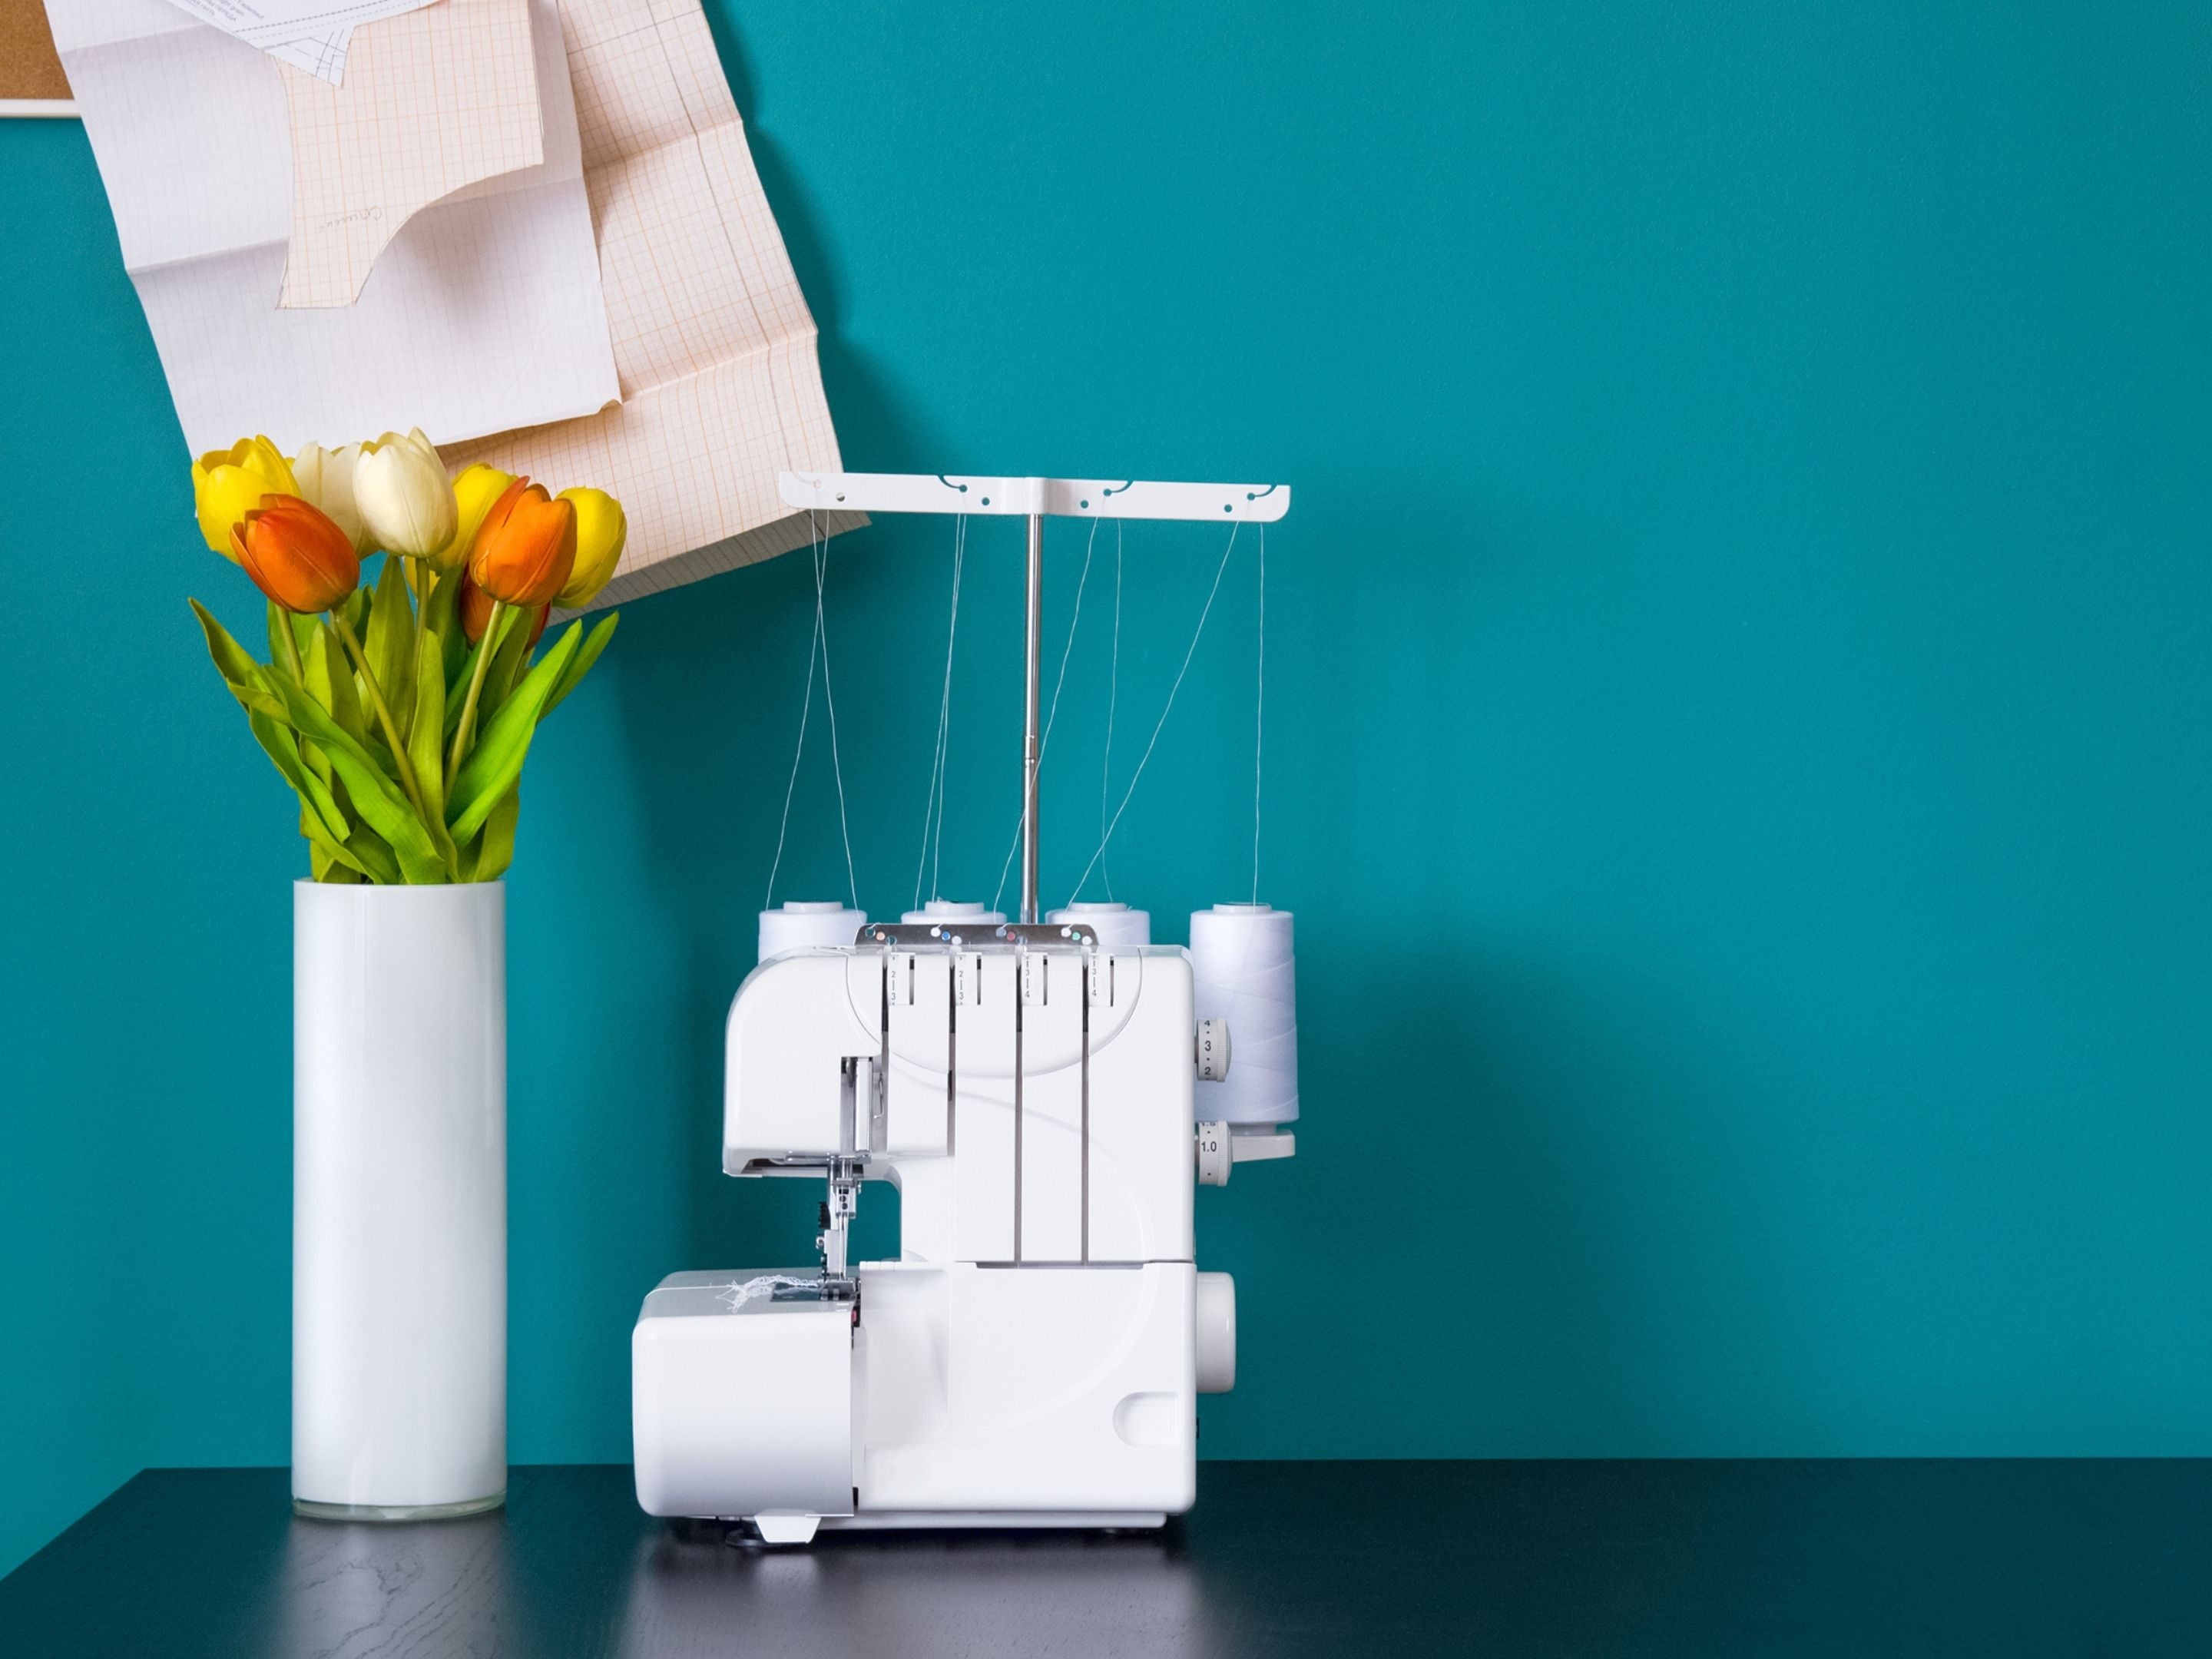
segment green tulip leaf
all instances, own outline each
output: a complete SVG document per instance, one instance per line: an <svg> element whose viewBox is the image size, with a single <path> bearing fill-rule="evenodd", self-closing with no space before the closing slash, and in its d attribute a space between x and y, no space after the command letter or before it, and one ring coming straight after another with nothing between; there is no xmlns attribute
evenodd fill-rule
<svg viewBox="0 0 2212 1659"><path fill-rule="evenodd" d="M424 795L425 810L442 822L444 809L444 759L441 750L446 694L441 642L435 635L429 635L415 667L415 685L408 744L410 761Z"/></svg>
<svg viewBox="0 0 2212 1659"><path fill-rule="evenodd" d="M593 665L612 636L619 617L619 611L609 614L590 630L568 670L548 699L540 718L549 715L578 684Z"/></svg>
<svg viewBox="0 0 2212 1659"><path fill-rule="evenodd" d="M196 599L187 600L204 632L211 659L227 682L234 687L248 683L258 664Z"/></svg>
<svg viewBox="0 0 2212 1659"><path fill-rule="evenodd" d="M451 879L447 866L413 809L384 776L357 749L332 747L330 751L334 768L347 784L357 812L390 844L398 863L398 875L410 884L441 884Z"/></svg>
<svg viewBox="0 0 2212 1659"><path fill-rule="evenodd" d="M285 636L289 633L302 666L311 647L314 632L319 624L314 618L293 614L272 600L267 604L268 643L271 654L270 664L289 677L293 674L294 653L285 647Z"/></svg>
<svg viewBox="0 0 2212 1659"><path fill-rule="evenodd" d="M374 593L364 642L366 659L404 741L410 730L415 628L404 572L404 560L387 554Z"/></svg>
<svg viewBox="0 0 2212 1659"><path fill-rule="evenodd" d="M289 725L321 746L343 784L356 813L392 847L404 880L413 884L438 884L450 879L450 872L429 831L377 760L307 692L278 679L271 686L285 704Z"/></svg>
<svg viewBox="0 0 2212 1659"><path fill-rule="evenodd" d="M477 700L475 729L480 732L514 683L515 653L511 648L519 637L514 625L521 614L510 608L502 610L498 634L493 638L480 641L464 656L455 674L449 675L445 736L449 747L465 706L467 684L474 675L477 656L486 650L493 652Z"/></svg>
<svg viewBox="0 0 2212 1659"><path fill-rule="evenodd" d="M261 668L196 599L189 601L203 629L210 654L234 697L250 713L281 718L282 708L264 689L258 676Z"/></svg>
<svg viewBox="0 0 2212 1659"><path fill-rule="evenodd" d="M271 664L285 673L290 673L292 659L284 645L285 635L290 632L290 614L271 599L267 604L267 635ZM297 643L296 634L293 640Z"/></svg>
<svg viewBox="0 0 2212 1659"><path fill-rule="evenodd" d="M512 862L519 813L519 782L509 787L487 817L467 869L467 879L474 883L499 879Z"/></svg>
<svg viewBox="0 0 2212 1659"><path fill-rule="evenodd" d="M459 700L452 689L463 673L469 657L466 638L459 617L458 603L462 574L457 570L435 575L423 620L424 629L439 635L441 657L448 690L447 703L449 710L457 707Z"/></svg>
<svg viewBox="0 0 2212 1659"><path fill-rule="evenodd" d="M312 812L303 810L300 823L301 833L308 841L312 877L319 882L373 879L361 858L342 841L333 838Z"/></svg>
<svg viewBox="0 0 2212 1659"><path fill-rule="evenodd" d="M357 586L335 608L343 614L357 638L362 636L368 625L370 600L368 590Z"/></svg>
<svg viewBox="0 0 2212 1659"><path fill-rule="evenodd" d="M312 878L320 884L365 884L365 878L351 868L336 861L320 847L311 841L309 847Z"/></svg>
<svg viewBox="0 0 2212 1659"><path fill-rule="evenodd" d="M403 884L403 872L389 845L365 826L356 826L352 835L339 841L314 828L304 815L301 827L312 847L337 865L359 872L366 880L377 884Z"/></svg>
<svg viewBox="0 0 2212 1659"><path fill-rule="evenodd" d="M538 716L549 696L575 655L583 629L580 623L572 627L531 671L485 726L455 778L447 805L449 823L456 842L470 840L519 777Z"/></svg>
<svg viewBox="0 0 2212 1659"><path fill-rule="evenodd" d="M535 625L535 617L526 610L508 606L503 616L498 649L487 672L477 713L478 730L488 723L496 708L511 694L528 660L530 651L529 635Z"/></svg>
<svg viewBox="0 0 2212 1659"><path fill-rule="evenodd" d="M249 714L249 725L256 738L301 799L303 813L317 818L332 837L343 842L352 828L324 777L307 767L301 758L298 743L292 731L275 718L256 712Z"/></svg>
<svg viewBox="0 0 2212 1659"><path fill-rule="evenodd" d="M404 878L391 845L365 824L356 823L352 834L345 839L343 849L373 881L381 884L402 884Z"/></svg>
<svg viewBox="0 0 2212 1659"><path fill-rule="evenodd" d="M323 627L316 629L311 650L306 659L306 690L349 736L374 756L379 745L370 738L359 693L343 645L331 628Z"/></svg>

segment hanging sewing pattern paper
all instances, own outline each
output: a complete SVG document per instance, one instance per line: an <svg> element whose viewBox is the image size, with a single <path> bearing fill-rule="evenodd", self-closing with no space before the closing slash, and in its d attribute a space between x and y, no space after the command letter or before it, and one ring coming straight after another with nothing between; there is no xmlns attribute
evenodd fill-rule
<svg viewBox="0 0 2212 1659"><path fill-rule="evenodd" d="M545 161L541 95L532 51L531 0L445 0L359 32L343 88L289 68L281 73L288 108L294 185L290 232L280 305L290 309L355 304L384 249L421 209L489 180L503 191L529 181L514 176Z"/></svg>
<svg viewBox="0 0 2212 1659"><path fill-rule="evenodd" d="M262 431L285 450L417 424L441 443L599 410L618 395L576 125L555 0L531 0L527 34L512 28L512 0L444 0L437 28L418 13L362 28L414 44L410 71L394 79L417 107L439 88L440 58L505 57L455 82L465 92L480 74L500 105L501 137L483 148L485 167L526 153L534 127L544 158L414 211L374 259L356 304L280 310L296 204L388 215L423 197L424 167L411 164L384 175L398 193L371 198L301 186L293 173L294 127L279 66L261 52L158 0L48 0L48 13L108 195L125 264L148 319L188 447L202 452ZM302 276L322 298L326 275L350 287L358 268L343 264ZM328 161L343 171L348 135L335 131ZM321 141L308 134L295 141L312 156ZM315 88L309 101L347 95ZM463 184L478 167L441 176Z"/></svg>
<svg viewBox="0 0 2212 1659"><path fill-rule="evenodd" d="M563 0L568 55L622 404L586 417L444 449L450 464L485 461L514 473L597 478L624 501L631 529L620 572L594 604L609 605L789 550L866 522L860 514L794 513L776 493L781 470L835 470L842 464L817 366L816 330L753 165L742 123L696 0Z"/></svg>
<svg viewBox="0 0 2212 1659"><path fill-rule="evenodd" d="M348 68L349 46L356 27L424 8L432 0L258 0L249 5L236 0L169 0L189 15L258 48L277 60L335 86L343 82Z"/></svg>

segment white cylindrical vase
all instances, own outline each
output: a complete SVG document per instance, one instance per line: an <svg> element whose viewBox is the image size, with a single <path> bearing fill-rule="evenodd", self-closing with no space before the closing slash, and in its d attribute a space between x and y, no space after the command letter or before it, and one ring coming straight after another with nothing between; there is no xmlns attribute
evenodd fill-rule
<svg viewBox="0 0 2212 1659"><path fill-rule="evenodd" d="M295 1508L305 1516L354 1520L414 1520L496 1508L506 1489L506 1035L503 883L386 887L301 882L295 886L295 1130L292 1464Z"/></svg>

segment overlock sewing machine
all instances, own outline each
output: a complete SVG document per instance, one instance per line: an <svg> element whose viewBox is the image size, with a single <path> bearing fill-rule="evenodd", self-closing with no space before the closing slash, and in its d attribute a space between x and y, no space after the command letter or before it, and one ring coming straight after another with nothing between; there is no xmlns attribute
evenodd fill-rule
<svg viewBox="0 0 2212 1659"><path fill-rule="evenodd" d="M836 510L1008 512L1030 517L1028 686L1022 911L1011 925L976 906L935 905L898 923L866 924L841 906L788 907L820 925L763 959L738 990L727 1018L722 1167L728 1175L821 1180L817 1266L777 1270L675 1273L647 1295L633 1336L635 1468L639 1502L653 1515L746 1521L769 1543L805 1543L821 1528L1151 1527L1191 1506L1195 1494L1196 1395L1229 1389L1236 1376L1235 1291L1227 1275L1196 1269L1194 1187L1225 1182L1234 1162L1291 1154L1281 1122L1234 1123L1205 1100L1234 1071L1235 1012L1200 1007L1189 953L1133 939L1122 906L1079 906L1036 920L1036 804L1042 518L1051 512L1135 517L1279 518L1289 491L1262 487L785 474L786 500ZM900 1194L898 1259L850 1261L848 1230L870 1181L889 1182Z"/></svg>

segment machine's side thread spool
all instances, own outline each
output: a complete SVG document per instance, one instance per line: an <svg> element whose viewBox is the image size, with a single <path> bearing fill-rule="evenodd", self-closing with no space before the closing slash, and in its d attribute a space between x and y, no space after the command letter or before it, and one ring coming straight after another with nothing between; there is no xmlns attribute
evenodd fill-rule
<svg viewBox="0 0 2212 1659"><path fill-rule="evenodd" d="M1235 1058L1224 1079L1207 1085L1199 1111L1203 1119L1237 1124L1276 1124L1294 1121L1298 1116L1293 915L1266 904L1222 904L1192 915L1190 940L1196 1015L1226 1020Z"/></svg>

